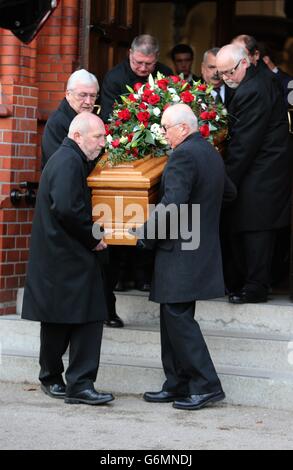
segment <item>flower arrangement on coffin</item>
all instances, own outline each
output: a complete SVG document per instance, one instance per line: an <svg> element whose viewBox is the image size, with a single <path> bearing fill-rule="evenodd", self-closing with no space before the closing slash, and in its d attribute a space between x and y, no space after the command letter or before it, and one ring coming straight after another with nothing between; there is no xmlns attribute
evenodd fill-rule
<svg viewBox="0 0 293 470"><path fill-rule="evenodd" d="M217 146L219 134L227 135L227 112L223 104L216 104L211 92L213 87L196 81L191 85L179 76L166 77L159 73L155 79L150 75L147 84L136 83L132 88L126 85L129 93L121 96L122 103L115 102L109 124L106 125L106 143L107 161L112 165L143 158L147 155L151 154L158 157L166 154L169 149L165 136L160 126L161 117L164 110L172 104L181 103L187 104L191 107L198 119L200 133L213 144Z"/></svg>

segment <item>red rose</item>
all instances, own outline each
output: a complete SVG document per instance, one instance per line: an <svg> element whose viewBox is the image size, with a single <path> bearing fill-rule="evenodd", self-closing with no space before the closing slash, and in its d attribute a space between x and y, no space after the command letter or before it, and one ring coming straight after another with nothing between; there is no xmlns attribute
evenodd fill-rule
<svg viewBox="0 0 293 470"><path fill-rule="evenodd" d="M142 99L147 102L149 102L150 95L151 97L153 93L154 92L148 89L147 89L145 90L144 91L144 92L142 96Z"/></svg>
<svg viewBox="0 0 293 470"><path fill-rule="evenodd" d="M154 94L150 96L148 100L149 104L154 105L155 105L160 102L160 96L156 94Z"/></svg>
<svg viewBox="0 0 293 470"><path fill-rule="evenodd" d="M115 127L120 127L122 125L122 121L119 121L119 120L115 122Z"/></svg>
<svg viewBox="0 0 293 470"><path fill-rule="evenodd" d="M139 105L139 109L147 110L148 108L148 106L144 103L143 102Z"/></svg>
<svg viewBox="0 0 293 470"><path fill-rule="evenodd" d="M133 147L135 148L132 148L131 152L134 157L137 158L139 154L139 152L137 148L138 147Z"/></svg>
<svg viewBox="0 0 293 470"><path fill-rule="evenodd" d="M206 138L210 136L210 132L209 125L206 124L202 126L199 129L199 130L202 136Z"/></svg>
<svg viewBox="0 0 293 470"><path fill-rule="evenodd" d="M109 128L111 127L107 124L105 124L105 127L106 135L110 135L114 132Z"/></svg>
<svg viewBox="0 0 293 470"><path fill-rule="evenodd" d="M131 117L131 114L129 110L128 109L124 109L119 111L118 112L118 117L123 121L129 121Z"/></svg>
<svg viewBox="0 0 293 470"><path fill-rule="evenodd" d="M195 98L194 97L189 91L184 91L186 92L182 92L180 96L181 96L182 101L187 104L188 103L189 103L193 102Z"/></svg>
<svg viewBox="0 0 293 470"><path fill-rule="evenodd" d="M157 83L158 87L164 91L166 91L169 83L169 80L165 78L164 79L158 80Z"/></svg>
<svg viewBox="0 0 293 470"><path fill-rule="evenodd" d="M133 138L134 134L135 133L130 133L129 135L128 133L127 139L128 137L128 142L131 142Z"/></svg>
<svg viewBox="0 0 293 470"><path fill-rule="evenodd" d="M118 148L120 145L120 139L115 139L117 140L113 140L111 144L113 147L114 148Z"/></svg>
<svg viewBox="0 0 293 470"><path fill-rule="evenodd" d="M134 95L135 94L129 94L128 99L132 102L137 102L137 100Z"/></svg>
<svg viewBox="0 0 293 470"><path fill-rule="evenodd" d="M206 111L205 111L201 113L200 116L201 119L206 120L210 119L210 113Z"/></svg>
<svg viewBox="0 0 293 470"><path fill-rule="evenodd" d="M172 76L174 75L170 76L170 77L174 83L179 83L181 81L180 77L176 76Z"/></svg>
<svg viewBox="0 0 293 470"><path fill-rule="evenodd" d="M137 92L138 92L143 85L144 84L137 82L139 83L135 83L133 87L134 91Z"/></svg>
<svg viewBox="0 0 293 470"><path fill-rule="evenodd" d="M197 89L200 91L206 91L207 87L205 84L200 84L202 85L198 85Z"/></svg>
<svg viewBox="0 0 293 470"><path fill-rule="evenodd" d="M209 114L209 118L208 119L212 120L216 118L217 117L217 113L215 111L211 111Z"/></svg>
<svg viewBox="0 0 293 470"><path fill-rule="evenodd" d="M150 113L146 111L147 112L140 112L137 114L137 118L140 122L144 122L143 123L148 121L150 117Z"/></svg>

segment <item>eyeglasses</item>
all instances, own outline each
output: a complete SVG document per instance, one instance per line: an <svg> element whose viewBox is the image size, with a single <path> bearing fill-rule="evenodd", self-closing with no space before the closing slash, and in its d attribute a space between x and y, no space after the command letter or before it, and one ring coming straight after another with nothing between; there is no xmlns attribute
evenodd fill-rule
<svg viewBox="0 0 293 470"><path fill-rule="evenodd" d="M146 66L144 67L149 68L150 68L154 66L155 65L157 61L156 60L151 62L139 61L136 60L133 56L132 54L131 56L130 56L133 63L138 67Z"/></svg>
<svg viewBox="0 0 293 470"><path fill-rule="evenodd" d="M166 125L161 125L161 129L166 133L169 129L179 125L182 123L176 123L178 124L171 125L167 127Z"/></svg>
<svg viewBox="0 0 293 470"><path fill-rule="evenodd" d="M93 101L97 100L98 94L90 93L84 93L82 92L78 93L71 91L71 92L79 101L83 101L88 97Z"/></svg>
<svg viewBox="0 0 293 470"><path fill-rule="evenodd" d="M218 70L218 74L219 78L223 78L224 74L227 77L232 77L239 66L243 59L241 59L234 68L231 69L223 72L219 72Z"/></svg>

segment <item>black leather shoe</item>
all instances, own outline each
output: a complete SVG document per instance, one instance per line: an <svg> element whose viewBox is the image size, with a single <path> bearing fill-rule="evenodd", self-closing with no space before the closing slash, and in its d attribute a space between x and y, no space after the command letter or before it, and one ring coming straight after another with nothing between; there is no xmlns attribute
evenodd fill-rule
<svg viewBox="0 0 293 470"><path fill-rule="evenodd" d="M267 302L267 295L263 293L251 292L248 291L244 289L243 290L237 293L230 293L229 298L229 302L234 304L255 303Z"/></svg>
<svg viewBox="0 0 293 470"><path fill-rule="evenodd" d="M100 405L105 404L107 403L114 400L114 396L112 394L108 393L98 393L96 390L92 389L87 389L79 392L74 395L70 396L66 396L64 401L68 404L77 404Z"/></svg>
<svg viewBox="0 0 293 470"><path fill-rule="evenodd" d="M170 392L162 390L163 391L155 392L145 392L143 396L144 400L149 402L166 403L173 402L177 400L181 399L187 396L187 395Z"/></svg>
<svg viewBox="0 0 293 470"><path fill-rule="evenodd" d="M110 316L109 319L104 321L104 324L109 327L116 328L120 328L124 327L124 324L121 318L115 313Z"/></svg>
<svg viewBox="0 0 293 470"><path fill-rule="evenodd" d="M135 288L140 291L145 292L151 291L150 290L150 284L147 282L143 282L145 283L136 283Z"/></svg>
<svg viewBox="0 0 293 470"><path fill-rule="evenodd" d="M199 395L192 395L182 400L174 401L172 406L177 409L188 410L198 410L206 406L211 403L223 400L225 398L225 394L221 389L220 391L207 394Z"/></svg>
<svg viewBox="0 0 293 470"><path fill-rule="evenodd" d="M65 397L66 393L66 389L65 385L59 384L55 384L47 385L41 384L41 389L44 393L52 398L58 398L60 399Z"/></svg>
<svg viewBox="0 0 293 470"><path fill-rule="evenodd" d="M115 291L119 292L123 292L127 290L127 287L125 282L121 280L119 280L116 284L114 290Z"/></svg>

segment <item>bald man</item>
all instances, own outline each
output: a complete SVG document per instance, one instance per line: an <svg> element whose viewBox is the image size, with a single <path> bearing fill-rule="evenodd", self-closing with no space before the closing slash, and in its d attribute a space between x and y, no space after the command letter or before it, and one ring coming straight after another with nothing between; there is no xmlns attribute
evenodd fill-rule
<svg viewBox="0 0 293 470"><path fill-rule="evenodd" d="M22 318L41 322L40 343L40 376L41 388L49 397L63 399L68 403L79 403L95 405L104 404L114 399L111 394L99 393L93 388L98 369L103 326L103 322L107 317L107 311L100 264L96 253L108 248L101 236L97 240L92 233L92 211L90 190L87 185L88 166L99 154L105 143L105 130L103 122L96 116L88 112L81 112L71 122L68 135L59 148L51 157L45 167L41 177L38 193L33 224L29 260L24 295ZM69 346L69 365L65 373L65 383L63 377L64 367L62 357Z"/></svg>
<svg viewBox="0 0 293 470"><path fill-rule="evenodd" d="M203 138L198 131L198 122L190 107L183 104L177 104L167 109L162 115L162 127L173 151L166 166L162 177L160 202L145 225L136 232L139 246L155 250L155 265L150 296L150 300L160 304L161 339L162 359L166 380L160 392L145 392L144 399L150 402L173 402L173 407L180 409L195 410L202 408L210 403L222 400L225 396L198 324L194 319L195 301L224 296L224 290L219 233L219 219L224 190L230 198L235 196L235 188L232 184L225 186L225 172L222 158L212 145ZM170 208L170 215L165 214ZM183 225L187 220L188 226Z"/></svg>
<svg viewBox="0 0 293 470"><path fill-rule="evenodd" d="M249 57L244 49L236 45L226 45L218 52L216 60L219 74L226 84L235 91L228 107L230 118L230 135L225 162L228 174L238 189L238 197L226 214L226 220L230 237L228 257L233 263L228 263L227 282L231 292L229 301L236 304L266 302L270 281L271 261L274 248L276 230L288 226L290 218L290 196L291 188L290 161L288 149L288 122L282 98L272 80L265 80L254 65L250 65Z"/></svg>

